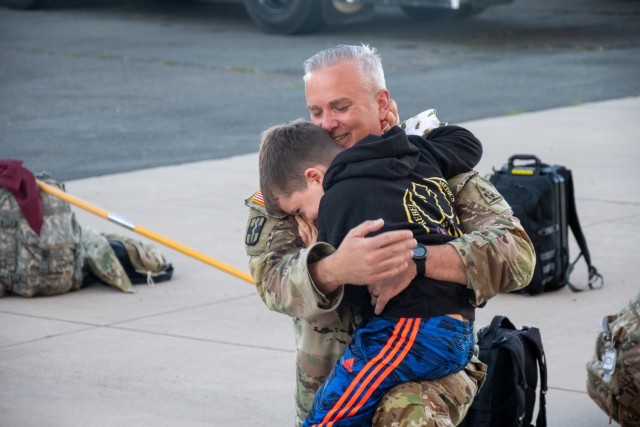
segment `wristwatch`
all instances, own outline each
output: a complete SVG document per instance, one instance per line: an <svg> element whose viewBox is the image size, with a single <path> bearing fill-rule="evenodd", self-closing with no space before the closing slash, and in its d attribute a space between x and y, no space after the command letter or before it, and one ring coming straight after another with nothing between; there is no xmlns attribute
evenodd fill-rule
<svg viewBox="0 0 640 427"><path fill-rule="evenodd" d="M424 277L426 270L426 259L428 251L427 247L424 245L419 243L413 250L413 259L416 264L417 270L417 277Z"/></svg>

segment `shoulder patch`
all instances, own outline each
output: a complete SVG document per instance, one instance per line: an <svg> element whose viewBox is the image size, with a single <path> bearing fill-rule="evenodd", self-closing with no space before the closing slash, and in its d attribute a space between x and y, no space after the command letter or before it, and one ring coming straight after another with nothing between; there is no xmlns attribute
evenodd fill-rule
<svg viewBox="0 0 640 427"><path fill-rule="evenodd" d="M252 202L259 205L264 207L265 205L263 196L261 191L257 191L253 196L251 199Z"/></svg>
<svg viewBox="0 0 640 427"><path fill-rule="evenodd" d="M490 206L502 200L504 198L500 194L496 192L484 185L478 182L476 182L477 189L481 195Z"/></svg>
<svg viewBox="0 0 640 427"><path fill-rule="evenodd" d="M250 208L255 209L262 213L267 214L263 196L260 190L258 191L248 198L244 200L246 206Z"/></svg>
<svg viewBox="0 0 640 427"><path fill-rule="evenodd" d="M257 244L260 239L261 234L265 223L267 219L266 216L259 215L261 216L256 216L250 219L249 223L246 230L245 243L248 246L253 246Z"/></svg>

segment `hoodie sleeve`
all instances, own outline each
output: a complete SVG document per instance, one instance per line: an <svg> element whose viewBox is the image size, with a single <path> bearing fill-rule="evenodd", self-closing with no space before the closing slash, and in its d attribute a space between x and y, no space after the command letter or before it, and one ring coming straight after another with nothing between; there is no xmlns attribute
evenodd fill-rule
<svg viewBox="0 0 640 427"><path fill-rule="evenodd" d="M428 144L431 153L439 164L444 178L447 179L459 174L471 171L478 163L482 156L482 144L471 132L464 128L457 126L450 125L437 128L432 130L428 135L426 139L418 136L410 136L411 142L420 148Z"/></svg>

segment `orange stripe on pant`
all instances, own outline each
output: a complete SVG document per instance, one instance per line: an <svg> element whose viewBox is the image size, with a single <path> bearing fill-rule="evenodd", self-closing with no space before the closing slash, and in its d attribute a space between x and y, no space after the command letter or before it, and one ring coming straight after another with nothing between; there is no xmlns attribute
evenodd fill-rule
<svg viewBox="0 0 640 427"><path fill-rule="evenodd" d="M406 322L407 318L401 318L396 325L393 333L379 354L370 361L355 378L334 406L325 416L321 423L313 426L318 427L325 425L324 423L328 423L336 412L343 405L359 382L367 373L369 367L378 362L392 346L395 340L401 337L400 332Z"/></svg>
<svg viewBox="0 0 640 427"><path fill-rule="evenodd" d="M420 319L418 318L414 323L409 340L402 350L400 356L396 358L392 365L388 366L386 370L378 378L374 384L370 387L368 392L362 398L358 404L347 416L352 416L364 405L371 395L378 387L389 375L404 359L406 355L411 349L414 343L420 327Z"/></svg>
<svg viewBox="0 0 640 427"><path fill-rule="evenodd" d="M420 326L420 319L414 319L400 318L393 333L381 351L365 365L361 372L357 375L334 406L325 416L322 422L316 426L325 426L330 427L335 422L343 418L348 410L351 417L366 401L380 384L404 358L414 342ZM366 388L379 372L386 367L381 377L374 383L373 388ZM357 386L358 388L355 393L345 405L345 402ZM359 400L355 407L356 401L364 392L365 396Z"/></svg>

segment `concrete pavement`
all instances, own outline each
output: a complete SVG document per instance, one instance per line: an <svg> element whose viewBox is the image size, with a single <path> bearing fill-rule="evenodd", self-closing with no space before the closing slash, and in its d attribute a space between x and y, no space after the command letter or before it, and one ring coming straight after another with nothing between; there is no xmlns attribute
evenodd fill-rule
<svg viewBox="0 0 640 427"><path fill-rule="evenodd" d="M0 299L0 414L1 427L80 426L218 426L243 425L290 426L293 412L294 354L291 321L286 317L266 310L251 285L168 248L161 248L175 268L173 280L152 286L138 285L135 294L125 294L101 284L60 296L31 299L8 297ZM605 278L605 289L572 294L568 288L534 297L500 294L477 313L477 326L487 325L495 314L507 315L517 326L528 325L540 328L549 366L548 424L553 427L598 427L608 425L608 417L585 395L586 363L591 356L601 316L617 312L639 289L634 267L640 254L632 237L640 233L640 174L637 167L640 163L640 98L634 97L519 115L462 123L482 139L486 151L478 170L486 174L516 153L535 153L545 162L566 165L573 170L579 215L595 265ZM257 187L257 153L232 158L179 165L67 182L68 192L243 270L247 270L243 244L246 209L242 203ZM88 213L75 209L81 225L103 231L128 232ZM576 284L586 283L586 267L579 263L573 277ZM579 252L572 246L572 259Z"/></svg>

